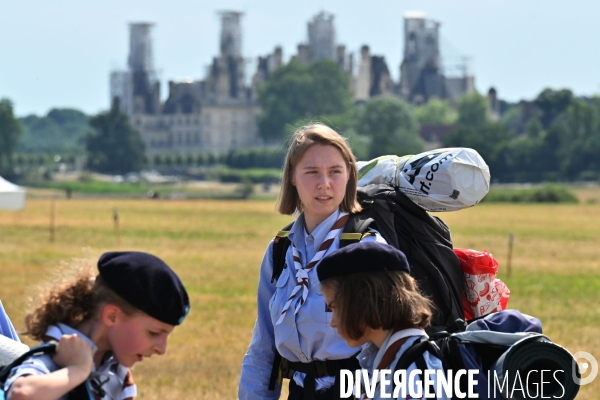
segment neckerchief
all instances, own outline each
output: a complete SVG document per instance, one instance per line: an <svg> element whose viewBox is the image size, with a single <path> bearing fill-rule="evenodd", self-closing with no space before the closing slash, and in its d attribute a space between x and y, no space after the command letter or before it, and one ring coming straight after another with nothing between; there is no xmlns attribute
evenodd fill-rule
<svg viewBox="0 0 600 400"><path fill-rule="evenodd" d="M276 323L277 326L282 322L286 314L298 292L302 289L302 292L300 300L293 313L296 314L300 308L305 302L308 295L309 284L308 273L324 256L338 234L344 227L349 218L348 213L341 212L339 218L334 224L316 253L310 262L303 268L298 251L294 243L292 243L293 258L296 271L296 276L297 284L294 288L282 310L280 317Z"/></svg>

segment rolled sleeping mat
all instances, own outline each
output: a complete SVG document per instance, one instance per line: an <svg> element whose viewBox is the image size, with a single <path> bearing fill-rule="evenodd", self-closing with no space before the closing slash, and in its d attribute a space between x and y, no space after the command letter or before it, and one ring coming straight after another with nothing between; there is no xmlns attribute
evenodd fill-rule
<svg viewBox="0 0 600 400"><path fill-rule="evenodd" d="M576 361L569 351L561 346L554 343L544 336L534 336L520 340L509 348L496 362L490 369L491 374L495 372L496 380L502 387L496 386L498 391L507 399L520 400L542 398L542 393L544 398L559 398L563 400L574 400L581 386L573 380L573 372L579 379L581 376ZM490 385L495 381L492 377Z"/></svg>
<svg viewBox="0 0 600 400"><path fill-rule="evenodd" d="M0 367L6 365L7 365L29 350L28 346L0 334Z"/></svg>

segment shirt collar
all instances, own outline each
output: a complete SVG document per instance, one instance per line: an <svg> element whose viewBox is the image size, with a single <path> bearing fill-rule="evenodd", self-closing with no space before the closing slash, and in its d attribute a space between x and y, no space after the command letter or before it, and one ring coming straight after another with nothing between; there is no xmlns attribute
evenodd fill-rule
<svg viewBox="0 0 600 400"><path fill-rule="evenodd" d="M423 330L415 328L411 328L394 332L390 331L390 332L382 344L381 348L378 348L374 343L370 342L366 344L364 348L357 356L357 357L362 368L371 371L375 366L379 364L388 347L396 341L409 336L422 336L427 338L428 336ZM404 347L407 344L403 344Z"/></svg>
<svg viewBox="0 0 600 400"><path fill-rule="evenodd" d="M315 228L311 234L314 239L314 243L322 243L334 224L339 218L340 211L341 210L337 209ZM299 241L304 239L306 235L305 225L304 214L301 214L297 219L293 226L292 230L290 232L289 237L292 242L298 245Z"/></svg>
<svg viewBox="0 0 600 400"><path fill-rule="evenodd" d="M58 323L55 325L50 325L46 332L46 336L59 341L62 335L67 335L76 334L77 336L82 338L91 346L93 354L97 352L97 347L90 338L79 331L63 323ZM113 368L126 368L121 365L111 351L108 351L104 356L98 372L103 373ZM95 364L92 371L96 371ZM117 367L113 367L116 363Z"/></svg>
<svg viewBox="0 0 600 400"><path fill-rule="evenodd" d="M97 352L97 347L90 338L85 335L79 331L65 324L61 323L57 323L56 325L50 325L46 332L46 336L47 336L58 341L60 340L62 335L68 335L75 334L79 337L84 339L91 347L95 355L96 350Z"/></svg>
<svg viewBox="0 0 600 400"><path fill-rule="evenodd" d="M369 371L373 370L373 363L376 356L379 350L377 346L373 342L369 342L363 346L363 350L358 353L357 358L362 369L365 369Z"/></svg>

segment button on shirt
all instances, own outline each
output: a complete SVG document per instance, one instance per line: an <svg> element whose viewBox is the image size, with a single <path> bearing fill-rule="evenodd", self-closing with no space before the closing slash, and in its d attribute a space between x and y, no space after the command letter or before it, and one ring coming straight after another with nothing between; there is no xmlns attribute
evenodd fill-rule
<svg viewBox="0 0 600 400"><path fill-rule="evenodd" d="M297 283L291 245L286 252L286 265L276 283L271 283L273 267L271 241L262 261L258 291L258 316L254 329L253 337L243 362L238 395L239 399L279 399L280 387L273 391L267 390L276 348L284 358L291 361L307 363L314 360L343 359L351 357L361 349L348 347L336 330L330 327L331 313L326 311L326 302L320 290L320 285L316 271L318 264L308 272L309 290L306 301L295 314L294 310L301 297L297 295L281 323L275 325L287 300ZM306 231L302 214L292 226L289 236L290 241L295 244L303 266L307 265L312 259L340 214L339 209L317 226L309 236ZM316 390L333 386L334 377L317 378ZM387 243L379 234L368 236L362 240ZM329 254L339 248L340 232L326 253ZM296 373L294 379L298 385L303 386L304 374Z"/></svg>
<svg viewBox="0 0 600 400"><path fill-rule="evenodd" d="M131 380L128 368L120 364L112 353L108 353L98 371L93 365L90 377L101 383L102 390L107 394L101 400L123 400L132 398L136 396L136 386ZM5 383L4 390L8 391L13 382L18 378L25 375L35 375L48 374L60 369L53 361L51 355L43 355L39 356L33 356L24 361L21 365L14 368L11 372L10 376ZM86 336L80 332L62 323L58 323L58 325L50 325L45 335L58 341L64 335L77 334L77 336L82 338L91 346L94 353L96 352L97 348L93 342ZM58 400L66 400L68 395L65 395Z"/></svg>
<svg viewBox="0 0 600 400"><path fill-rule="evenodd" d="M363 370L367 370L369 375L369 379L373 378L373 371L379 364L389 344L391 345L390 340L393 334L395 339L407 338L406 342L399 349L394 359L389 366L381 367L385 369L393 370L402 355L408 349L417 341L427 338L427 334L423 331L419 329L407 329L399 331L394 334L391 331L379 349L374 343L369 342L357 356L359 363ZM444 374L442 363L438 358L426 351L423 355L428 370L436 371L431 376L433 381L436 382L436 374ZM375 389L373 400L378 400L384 398L380 395L386 392L388 399L392 397L392 384L384 385L382 389L381 382ZM425 397L422 386L417 390L417 384L424 379L424 375L418 376L412 389L416 393L420 393ZM409 392L410 381L407 382L406 391L407 397L402 397L402 393L400 390L397 397L393 398L399 400L410 399ZM415 363L412 363L406 371L406 377L407 381L411 372L417 368ZM446 400L450 400L443 392L435 399ZM393 371L385 378L393 384ZM364 398L365 393L362 391L360 398Z"/></svg>

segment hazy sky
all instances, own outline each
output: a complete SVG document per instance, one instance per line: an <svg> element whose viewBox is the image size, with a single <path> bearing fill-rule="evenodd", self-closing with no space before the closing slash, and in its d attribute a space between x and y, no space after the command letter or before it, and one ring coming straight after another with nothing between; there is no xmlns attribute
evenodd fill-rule
<svg viewBox="0 0 600 400"><path fill-rule="evenodd" d="M220 22L217 10L238 10L243 12L243 54L248 58L247 73L252 74L256 67L256 57L270 53L276 45L282 45L286 61L295 52L297 44L307 40L307 22L320 11L334 13L338 42L356 54L364 43L370 46L372 54L385 56L394 80L398 80L403 44L403 14L407 11L424 11L428 18L440 21L442 41L451 54L469 56L477 90L484 92L494 85L500 98L510 101L533 98L545 87L570 88L578 95L600 94L600 4L598 0L545 1L523 0L423 0L417 1L305 0L301 2L266 0L169 0L0 0L0 96L13 99L17 115L44 114L54 107L69 107L92 113L107 109L109 102L108 80L111 69L125 68L128 51L128 22L154 21L154 62L163 83L162 97L166 96L165 84L168 79L204 78L206 69L218 52Z"/></svg>

